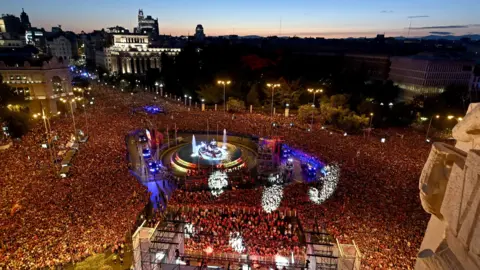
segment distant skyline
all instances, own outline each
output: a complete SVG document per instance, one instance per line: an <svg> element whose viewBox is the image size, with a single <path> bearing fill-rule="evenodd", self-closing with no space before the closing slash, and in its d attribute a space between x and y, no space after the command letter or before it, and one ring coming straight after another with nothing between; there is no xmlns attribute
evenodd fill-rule
<svg viewBox="0 0 480 270"><path fill-rule="evenodd" d="M145 0L141 1L123 0L93 0L71 1L47 0L3 0L9 2L2 5L0 12L19 16L23 8L27 12L33 27L43 27L48 31L53 26L62 25L63 31L88 32L118 25L133 30L137 23L137 14L139 9L143 9L145 15L151 15L159 20L160 34L182 35L193 34L197 24L203 24L207 36L236 34L241 36L250 35L266 36L270 35L335 38L358 37L373 37L378 34L389 36L408 36L410 22L410 36L480 34L480 18L478 14L480 7L480 0L405 0L401 1L385 0L243 0L214 1L210 0L199 1L187 0L163 1Z"/></svg>

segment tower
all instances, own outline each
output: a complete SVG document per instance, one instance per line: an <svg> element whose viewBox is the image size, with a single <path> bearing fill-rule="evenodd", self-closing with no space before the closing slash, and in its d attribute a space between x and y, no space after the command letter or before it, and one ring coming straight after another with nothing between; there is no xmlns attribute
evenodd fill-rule
<svg viewBox="0 0 480 270"><path fill-rule="evenodd" d="M144 18L143 10L141 9L139 9L138 16L138 20L139 24L141 20L142 21Z"/></svg>
<svg viewBox="0 0 480 270"><path fill-rule="evenodd" d="M30 29L31 28L31 24L29 20L29 16L25 13L23 8L22 7L22 12L20 16L21 22L23 26L25 29L26 30Z"/></svg>

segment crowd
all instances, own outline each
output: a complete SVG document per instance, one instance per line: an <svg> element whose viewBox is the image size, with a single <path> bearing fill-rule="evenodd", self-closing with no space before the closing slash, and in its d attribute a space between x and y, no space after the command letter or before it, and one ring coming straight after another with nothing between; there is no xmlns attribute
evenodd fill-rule
<svg viewBox="0 0 480 270"><path fill-rule="evenodd" d="M179 103L160 101L170 115L157 115L131 114L132 107L153 102L149 93L137 93L132 96L109 90L97 90L94 106L87 110L90 140L82 146L74 159L71 177L61 179L53 172L48 151L39 147L38 143L43 134L41 124L9 149L0 153L0 169L3 173L0 179L0 265L17 269L43 267L74 261L115 244L130 230L148 200L147 190L127 171L124 136L131 130L153 123L160 128L177 126L179 130L204 131L208 120L211 126L218 125L229 132L266 136L270 135L279 136L291 146L318 157L325 163L337 162L341 169L340 181L333 196L322 204L316 205L309 201L306 184L292 184L285 188L281 208L296 209L303 230L312 230L319 224L341 241L347 243L354 239L363 254L362 263L366 269L412 269L429 216L422 210L418 194L418 179L430 147L424 143L423 135L407 129L389 129L369 137L352 136L321 129L319 125L314 125L312 133L306 130L306 126L292 118L276 117L274 128L270 117L259 114L237 114L234 119L223 112L188 110ZM262 187L245 190L231 190L216 198L206 191L192 192L177 190L169 204L190 204L205 207L213 206L232 207L240 206L257 207L258 224L262 224L264 232L284 237L285 230L274 229L269 223L279 221L272 215L261 214ZM70 119L66 116L51 120L53 129L61 139L68 138L72 128ZM199 210L189 217L206 230L223 234L227 232L208 223ZM268 254L276 251L253 241L254 237L246 237L246 247L255 252ZM229 221L230 215L219 215L228 226L246 226L249 215L233 223ZM380 143L380 136L387 138L385 143ZM203 215L217 215L214 210ZM186 245L195 248L195 244L190 241ZM293 242L294 234L286 238ZM82 121L81 113L76 122Z"/></svg>
<svg viewBox="0 0 480 270"><path fill-rule="evenodd" d="M247 209L234 206L223 208L192 208L191 211L185 211L180 213L178 219L192 225L192 229L185 240L185 248L186 252L193 252L210 248L215 252L232 253L236 252L232 246L231 241L234 234L239 232L242 238L240 246L245 249L243 252L251 255L268 256L273 256L277 254L288 257L293 251L295 255L305 255L305 248L300 246L299 235L300 237L300 231L295 219L286 216L281 212L274 212L268 215L260 209L250 208Z"/></svg>
<svg viewBox="0 0 480 270"><path fill-rule="evenodd" d="M259 136L279 136L290 146L317 157L327 164L333 162L339 164L341 170L340 181L333 196L323 204L317 205L311 202L308 196L308 185L301 183L291 185L285 188L281 207L296 209L304 230L313 231L317 225L324 228L342 243L352 243L353 239L363 254L362 265L368 269L408 269L413 267L428 219L428 214L423 211L418 194L418 179L429 152L430 146L424 142L424 135L407 128L397 128L375 131L369 136L350 135L324 129L319 125L314 125L312 133L307 131L308 126L297 121L293 118L276 117L274 121L278 124L273 128L271 117L259 114L238 114L234 119L212 111L204 112L195 111L187 113L175 111L173 119L169 119L168 124L175 124L185 130L193 131L204 130L207 120L211 125L217 123L229 132L248 134ZM182 191L176 193L171 202L175 204L208 205L236 205L260 207L262 188L227 192L216 198L206 192L188 193ZM380 138L386 138L386 142L382 143Z"/></svg>

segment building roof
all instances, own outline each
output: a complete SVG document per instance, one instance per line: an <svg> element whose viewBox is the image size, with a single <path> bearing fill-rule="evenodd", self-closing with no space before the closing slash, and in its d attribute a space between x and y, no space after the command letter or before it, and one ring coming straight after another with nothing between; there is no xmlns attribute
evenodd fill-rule
<svg viewBox="0 0 480 270"><path fill-rule="evenodd" d="M447 52L449 53L443 52L438 52L434 53L421 53L416 55L400 57L403 58L408 58L418 60L439 61L473 61L470 57L465 54L461 53Z"/></svg>

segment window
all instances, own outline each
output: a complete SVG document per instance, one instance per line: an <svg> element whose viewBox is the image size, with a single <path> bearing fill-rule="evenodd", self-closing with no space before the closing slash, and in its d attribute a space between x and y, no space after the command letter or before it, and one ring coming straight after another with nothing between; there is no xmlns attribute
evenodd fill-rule
<svg viewBox="0 0 480 270"><path fill-rule="evenodd" d="M472 70L472 66L469 66L465 65L464 67L463 65L462 71L471 71Z"/></svg>

